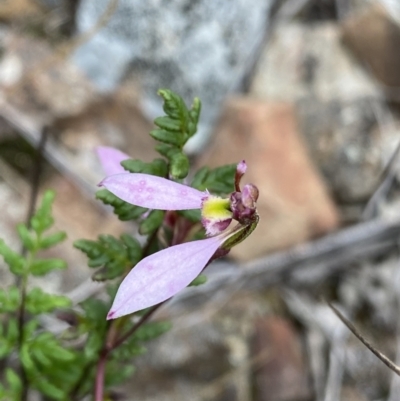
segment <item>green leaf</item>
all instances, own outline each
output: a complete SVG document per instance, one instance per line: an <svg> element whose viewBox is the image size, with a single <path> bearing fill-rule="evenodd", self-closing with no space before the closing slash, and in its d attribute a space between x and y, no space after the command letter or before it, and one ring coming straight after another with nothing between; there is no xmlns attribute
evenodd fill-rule
<svg viewBox="0 0 400 401"><path fill-rule="evenodd" d="M74 244L75 247L81 250L89 257L88 267L101 267L101 269L94 274L93 279L97 281L101 281L115 278L124 274L127 269L138 263L142 256L142 250L138 241L128 234L122 234L119 240L109 235L100 235L98 241L82 240L76 241Z"/></svg>
<svg viewBox="0 0 400 401"><path fill-rule="evenodd" d="M130 235L126 234L121 234L120 238L122 242L126 247L127 252L127 256L132 265L136 264L141 260L142 256L142 249L140 243L134 238Z"/></svg>
<svg viewBox="0 0 400 401"><path fill-rule="evenodd" d="M183 153L176 153L171 157L170 162L170 172L173 178L176 179L181 179L185 178L188 174L189 170L189 161L187 156Z"/></svg>
<svg viewBox="0 0 400 401"><path fill-rule="evenodd" d="M25 224L21 223L17 225L17 228L18 234L25 248L30 251L34 251L37 247L37 241L32 236Z"/></svg>
<svg viewBox="0 0 400 401"><path fill-rule="evenodd" d="M31 356L30 351L28 344L24 343L22 346L19 353L21 362L23 366L28 372L32 372L36 370L36 366Z"/></svg>
<svg viewBox="0 0 400 401"><path fill-rule="evenodd" d="M85 356L89 360L93 360L97 358L95 357L98 357L100 351L103 345L104 341L102 337L101 333L95 332L89 332L88 338L85 344L84 351Z"/></svg>
<svg viewBox="0 0 400 401"><path fill-rule="evenodd" d="M97 270L92 276L92 280L95 281L101 282L103 281L112 280L118 277L122 276L126 269L125 267L120 265L117 265L113 268L105 267L105 266Z"/></svg>
<svg viewBox="0 0 400 401"><path fill-rule="evenodd" d="M4 241L0 238L0 255L2 255L6 263L9 267L11 272L16 275L20 275L23 274L25 265L26 265L26 260L21 256L6 245Z"/></svg>
<svg viewBox="0 0 400 401"><path fill-rule="evenodd" d="M157 145L156 145L155 149L162 155L168 159L171 159L175 154L180 153L181 153L181 149L177 147L162 143Z"/></svg>
<svg viewBox="0 0 400 401"><path fill-rule="evenodd" d="M34 383L38 390L47 396L53 399L58 400L65 400L65 392L60 389L48 381L45 380L41 378L42 379L40 379Z"/></svg>
<svg viewBox="0 0 400 401"><path fill-rule="evenodd" d="M6 368L5 373L6 380L14 396L15 396L19 395L22 389L22 382L19 376L10 368Z"/></svg>
<svg viewBox="0 0 400 401"><path fill-rule="evenodd" d="M52 206L55 196L55 191L47 190L42 198L42 202L39 208L34 215L31 220L31 227L37 234L39 236L53 225L54 221L52 214Z"/></svg>
<svg viewBox="0 0 400 401"><path fill-rule="evenodd" d="M18 338L18 324L16 318L10 318L7 323L1 326L0 345L0 359L5 357L14 351L17 344Z"/></svg>
<svg viewBox="0 0 400 401"><path fill-rule="evenodd" d="M150 163L146 163L139 160L128 159L121 162L121 164L124 168L130 172L135 173L141 173L153 175L158 176L165 177L168 171L168 167L166 162L162 159L156 159Z"/></svg>
<svg viewBox="0 0 400 401"><path fill-rule="evenodd" d="M160 210L154 210L149 213L149 214L147 218L143 221L141 223L139 227L139 233L142 235L148 235L152 233L160 227L163 221L165 212Z"/></svg>
<svg viewBox="0 0 400 401"><path fill-rule="evenodd" d="M153 138L161 142L177 146L182 146L184 141L184 139L181 133L170 132L162 129L157 129L159 130L153 130L149 133Z"/></svg>
<svg viewBox="0 0 400 401"><path fill-rule="evenodd" d="M106 189L102 189L96 192L96 198L100 200L107 205L111 205L114 209L114 213L118 216L120 220L124 221L133 220L137 219L147 211L148 209L137 206L135 206L123 201L107 190Z"/></svg>
<svg viewBox="0 0 400 401"><path fill-rule="evenodd" d="M27 311L32 314L36 314L52 312L56 309L61 309L70 307L72 305L71 300L64 296L45 293L44 291L39 288L34 288L27 293L25 306Z"/></svg>
<svg viewBox="0 0 400 401"><path fill-rule="evenodd" d="M97 299L91 298L86 299L88 300L83 301L80 305L84 312L83 318L90 327L103 328L106 326L106 317L109 309L109 305L107 305L102 301Z"/></svg>
<svg viewBox="0 0 400 401"><path fill-rule="evenodd" d="M197 126L201 110L201 103L199 99L195 98L191 109L189 110L180 96L169 90L165 89L161 89L157 92L164 100L163 108L167 116L157 118L153 123L162 129L158 130L152 131L151 135L157 140L166 143L177 146L180 151L188 139L195 134L197 130ZM160 153L167 157L162 151L162 148L156 148Z"/></svg>
<svg viewBox="0 0 400 401"><path fill-rule="evenodd" d="M206 283L207 281L207 277L205 275L201 274L199 276L192 281L189 285L190 286L198 286Z"/></svg>
<svg viewBox="0 0 400 401"><path fill-rule="evenodd" d="M19 307L20 303L20 294L19 289L15 286L11 286L7 289L0 289L0 313L12 312L16 312Z"/></svg>
<svg viewBox="0 0 400 401"><path fill-rule="evenodd" d="M53 259L38 259L33 262L30 267L30 273L35 276L41 276L46 274L53 270L58 270L67 268L67 264L64 260L55 258Z"/></svg>
<svg viewBox="0 0 400 401"><path fill-rule="evenodd" d="M48 367L52 366L53 362L40 348L36 347L34 348L32 348L32 356L41 364L46 367Z"/></svg>
<svg viewBox="0 0 400 401"><path fill-rule="evenodd" d="M65 232L58 232L42 238L41 237L39 244L40 249L47 249L56 245L60 243L65 240L67 236Z"/></svg>
<svg viewBox="0 0 400 401"><path fill-rule="evenodd" d="M167 89L161 89L156 93L163 98L164 102L163 108L166 114L170 117L181 121L186 124L189 117L187 108L182 98L178 95L172 91Z"/></svg>
<svg viewBox="0 0 400 401"><path fill-rule="evenodd" d="M175 132L180 133L182 129L182 124L179 119L166 116L164 117L159 117L154 120L154 124L164 130L166 130L163 132L173 131L177 131ZM159 138L154 138L157 139Z"/></svg>
<svg viewBox="0 0 400 401"><path fill-rule="evenodd" d="M170 321L162 321L160 322L151 322L144 325L139 328L132 337L138 341L148 341L158 337L171 329L172 325Z"/></svg>
<svg viewBox="0 0 400 401"><path fill-rule="evenodd" d="M178 211L178 214L183 216L190 221L195 223L201 221L201 210L199 209L195 209L191 210L188 210Z"/></svg>
<svg viewBox="0 0 400 401"><path fill-rule="evenodd" d="M219 195L225 195L230 193L234 191L234 180L236 171L236 167L235 163L230 165L222 166L211 170L206 167L201 168L195 175L192 182L191 186L202 191L207 190L214 194Z"/></svg>
<svg viewBox="0 0 400 401"><path fill-rule="evenodd" d="M10 318L8 321L8 325L6 338L9 344L13 345L16 344L18 337L18 331L19 333L17 319L15 318Z"/></svg>
<svg viewBox="0 0 400 401"><path fill-rule="evenodd" d="M110 361L107 365L106 368L105 383L106 387L111 387L119 385L132 376L136 368L131 364L122 367L120 363L115 363L114 361Z"/></svg>

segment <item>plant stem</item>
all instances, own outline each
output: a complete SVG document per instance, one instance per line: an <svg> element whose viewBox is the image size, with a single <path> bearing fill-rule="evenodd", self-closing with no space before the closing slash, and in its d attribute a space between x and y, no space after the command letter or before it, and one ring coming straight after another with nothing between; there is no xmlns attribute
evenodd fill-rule
<svg viewBox="0 0 400 401"><path fill-rule="evenodd" d="M159 304L154 306L144 315L140 319L134 326L119 338L113 343L106 342L104 347L100 353L99 359L97 364L95 384L95 392L94 401L103 401L104 397L104 389L105 367L108 355L117 348L139 329L143 324L147 322L150 318L163 303L163 302Z"/></svg>
<svg viewBox="0 0 400 401"><path fill-rule="evenodd" d="M97 363L95 384L94 393L94 401L103 401L104 395L104 390L105 368L108 356L111 352L117 348L140 328L164 302L154 306L145 314L141 318L134 326L119 338L116 337L116 332L115 321L107 328L106 340L102 350L99 355L99 358ZM158 230L155 230L149 237L146 244L143 249L143 258L148 256L152 243L157 237Z"/></svg>
<svg viewBox="0 0 400 401"><path fill-rule="evenodd" d="M97 367L95 383L95 401L103 401L104 399L103 392L104 394L104 389L105 367L108 354L108 352L105 348L100 354L99 361L98 359Z"/></svg>
<svg viewBox="0 0 400 401"><path fill-rule="evenodd" d="M147 322L154 313L162 306L164 302L161 303L156 305L151 308L146 314L142 316L140 320L129 330L118 339L114 343L109 351L111 352L112 351L118 347L124 342L140 328L143 324Z"/></svg>

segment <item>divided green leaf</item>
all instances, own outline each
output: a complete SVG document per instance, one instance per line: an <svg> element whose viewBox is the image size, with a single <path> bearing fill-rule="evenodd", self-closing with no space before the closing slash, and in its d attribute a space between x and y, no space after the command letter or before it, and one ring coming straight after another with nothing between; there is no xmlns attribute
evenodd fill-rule
<svg viewBox="0 0 400 401"><path fill-rule="evenodd" d="M235 163L230 165L222 166L214 169L210 169L206 167L201 168L195 175L192 182L191 186L202 191L208 190L212 193L218 195L225 195L230 193L234 191L234 183L236 168Z"/></svg>
<svg viewBox="0 0 400 401"><path fill-rule="evenodd" d="M96 192L96 198L102 201L105 205L110 205L114 208L114 212L122 221L135 220L145 213L147 209L137 206L132 205L120 199L106 189L102 189Z"/></svg>
<svg viewBox="0 0 400 401"><path fill-rule="evenodd" d="M93 279L100 281L108 280L122 275L126 270L139 262L142 256L142 250L138 241L128 234L124 234L118 239L110 235L100 235L97 241L85 240L79 240L74 243L75 247L85 253L89 259L88 266L93 268L98 267L102 268L94 274Z"/></svg>

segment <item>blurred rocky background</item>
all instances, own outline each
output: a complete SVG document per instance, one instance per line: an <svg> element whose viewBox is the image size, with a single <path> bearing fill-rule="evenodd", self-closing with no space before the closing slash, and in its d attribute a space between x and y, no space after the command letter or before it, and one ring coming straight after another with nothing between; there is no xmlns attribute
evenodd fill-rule
<svg viewBox="0 0 400 401"><path fill-rule="evenodd" d="M19 249L14 225L26 218L40 139L47 132L39 190L51 187L57 191L55 214L57 227L68 232L69 242L58 248L58 255L67 259L70 269L38 284L71 296L76 304L103 289L91 281L85 259L72 246L73 240L136 230L133 226L120 222L93 198L102 173L93 149L99 145L113 146L148 162L155 156L149 133L154 118L163 113L156 89L166 87L178 92L188 103L198 95L204 104L198 137L187 146L195 166L216 166L245 159L249 167L245 180L259 186L261 223L251 238L233 250L229 257L210 266L208 284L185 291L157 315L174 319L174 329L151 345L148 354L135 361L137 371L129 386L122 387L114 399L149 401L335 401L400 400L400 380L351 334L325 303L332 300L380 350L396 361L400 354L400 259L398 247L400 234L400 2L392 0L0 0L0 208L0 236ZM11 281L0 264L0 284L5 287ZM56 322L44 322L57 331Z"/></svg>

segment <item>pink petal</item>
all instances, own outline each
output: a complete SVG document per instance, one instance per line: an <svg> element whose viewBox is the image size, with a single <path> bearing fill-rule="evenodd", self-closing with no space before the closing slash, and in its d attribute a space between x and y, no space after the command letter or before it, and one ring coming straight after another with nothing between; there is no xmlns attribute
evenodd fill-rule
<svg viewBox="0 0 400 401"><path fill-rule="evenodd" d="M200 209L202 200L205 194L193 188L159 177L145 174L135 173L126 173L124 174L113 175L104 179L99 185L104 187L121 199L134 205L152 209L167 210L177 210Z"/></svg>
<svg viewBox="0 0 400 401"><path fill-rule="evenodd" d="M110 147L97 147L96 149L98 157L101 163L104 172L107 176L109 175L118 174L126 172L122 166L120 165L121 161L125 160L130 159L130 157L117 149Z"/></svg>
<svg viewBox="0 0 400 401"><path fill-rule="evenodd" d="M193 281L201 272L207 263L226 238L220 236L182 244L167 248L144 259L136 265L121 283L110 311L106 319L112 319L138 311L155 305L168 299L180 291Z"/></svg>

